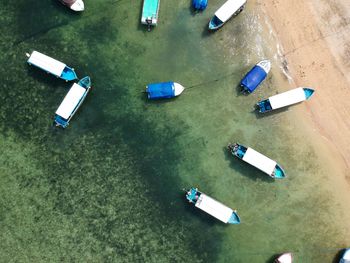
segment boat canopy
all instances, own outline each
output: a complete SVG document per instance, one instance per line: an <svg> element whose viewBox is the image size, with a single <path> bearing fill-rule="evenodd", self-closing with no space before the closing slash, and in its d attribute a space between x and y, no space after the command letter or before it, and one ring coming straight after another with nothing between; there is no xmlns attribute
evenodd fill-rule
<svg viewBox="0 0 350 263"><path fill-rule="evenodd" d="M36 51L33 51L28 60L28 63L36 66L53 74L57 76L61 76L62 73L66 66L65 64L59 61L41 53Z"/></svg>
<svg viewBox="0 0 350 263"><path fill-rule="evenodd" d="M241 83L242 86L250 93L254 91L266 77L267 75L266 71L261 67L257 65L255 65L245 76L242 80Z"/></svg>
<svg viewBox="0 0 350 263"><path fill-rule="evenodd" d="M193 0L192 3L192 4L194 8L199 10L203 10L207 7L208 1L209 0Z"/></svg>
<svg viewBox="0 0 350 263"><path fill-rule="evenodd" d="M242 6L246 3L246 0L229 0L223 4L215 13L215 16L221 20L221 21L225 22Z"/></svg>
<svg viewBox="0 0 350 263"><path fill-rule="evenodd" d="M231 217L234 211L230 208L224 205L212 198L202 193L201 194L195 205L197 207L211 215L215 217L221 221L225 223L227 223Z"/></svg>
<svg viewBox="0 0 350 263"><path fill-rule="evenodd" d="M149 84L147 87L146 92L148 92L148 98L151 99L166 98L170 98L175 97L175 95L174 82L165 82L163 83L157 83Z"/></svg>
<svg viewBox="0 0 350 263"><path fill-rule="evenodd" d="M57 110L56 113L58 115L65 119L69 119L69 118L74 111L77 106L84 95L87 89L83 87L75 83L74 83Z"/></svg>
<svg viewBox="0 0 350 263"><path fill-rule="evenodd" d="M269 158L265 156L251 148L248 147L248 148L243 157L243 160L247 162L257 168L261 170L269 175L272 175L277 163Z"/></svg>
<svg viewBox="0 0 350 263"><path fill-rule="evenodd" d="M339 263L350 263L350 248L346 249L342 257L343 258L341 258Z"/></svg>
<svg viewBox="0 0 350 263"><path fill-rule="evenodd" d="M298 88L272 96L269 99L272 109L276 109L293 104L306 100L306 98L305 93L303 88Z"/></svg>

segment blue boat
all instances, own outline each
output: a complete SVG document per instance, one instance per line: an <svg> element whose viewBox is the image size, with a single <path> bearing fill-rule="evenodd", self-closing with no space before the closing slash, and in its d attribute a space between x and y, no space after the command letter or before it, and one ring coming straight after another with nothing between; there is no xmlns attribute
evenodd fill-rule
<svg viewBox="0 0 350 263"><path fill-rule="evenodd" d="M33 50L32 54L26 54L28 58L27 62L28 62L29 65L33 65L47 72L67 81L71 81L77 79L79 79L78 78L73 68L68 67L67 65L59 61L39 52Z"/></svg>
<svg viewBox="0 0 350 263"><path fill-rule="evenodd" d="M344 252L339 262L340 263L350 263L350 248L347 248Z"/></svg>
<svg viewBox="0 0 350 263"><path fill-rule="evenodd" d="M212 198L201 192L196 188L192 188L186 192L186 199L192 204L196 207L202 210L221 221L224 223L233 224L240 224L240 219L238 215L236 210L233 210Z"/></svg>
<svg viewBox="0 0 350 263"><path fill-rule="evenodd" d="M143 3L142 14L141 19L141 23L147 25L148 27L148 31L150 31L151 27L152 26L156 26L158 21L158 16L159 10L160 0L144 0Z"/></svg>
<svg viewBox="0 0 350 263"><path fill-rule="evenodd" d="M244 77L241 81L240 85L242 88L244 93L252 93L262 82L267 76L271 68L271 62L268 60L262 60L251 69Z"/></svg>
<svg viewBox="0 0 350 263"><path fill-rule="evenodd" d="M237 15L244 9L246 2L246 0L227 0L215 13L209 23L209 30L216 30L223 26L230 18Z"/></svg>
<svg viewBox="0 0 350 263"><path fill-rule="evenodd" d="M310 88L306 88L300 87L295 89L294 89L272 96L265 100L263 100L257 103L257 107L258 107L260 113L263 113L267 112L284 107L288 106L307 100L313 95L314 91L314 90Z"/></svg>
<svg viewBox="0 0 350 263"><path fill-rule="evenodd" d="M174 82L165 82L161 83L156 83L148 84L146 87L146 93L148 93L148 98L153 100L156 99L164 99L173 98L180 95L184 90L184 88L181 84Z"/></svg>
<svg viewBox="0 0 350 263"><path fill-rule="evenodd" d="M238 143L233 143L235 144L230 144L229 143L228 148L231 154L246 162L262 171L267 174L271 177L275 179L281 179L286 177L286 175L282 167L273 160L260 153L249 147L246 147Z"/></svg>
<svg viewBox="0 0 350 263"><path fill-rule="evenodd" d="M199 10L205 10L208 4L208 0L193 0L192 3L194 9Z"/></svg>
<svg viewBox="0 0 350 263"><path fill-rule="evenodd" d="M75 82L56 111L54 121L55 125L65 128L68 126L71 119L81 105L85 98L91 87L91 82L90 77L87 76L80 80L77 85Z"/></svg>

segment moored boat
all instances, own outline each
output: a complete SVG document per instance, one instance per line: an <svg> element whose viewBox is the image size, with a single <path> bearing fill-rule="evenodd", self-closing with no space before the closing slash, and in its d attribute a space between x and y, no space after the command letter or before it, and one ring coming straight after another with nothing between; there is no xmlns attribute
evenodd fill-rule
<svg viewBox="0 0 350 263"><path fill-rule="evenodd" d="M208 4L208 0L192 0L192 5L194 9L198 10L202 10L206 9L206 8Z"/></svg>
<svg viewBox="0 0 350 263"><path fill-rule="evenodd" d="M300 87L295 89L272 96L265 100L263 100L257 103L257 107L258 107L260 113L268 112L277 109L288 106L307 100L313 95L314 91L314 90L310 88Z"/></svg>
<svg viewBox="0 0 350 263"><path fill-rule="evenodd" d="M339 262L340 263L350 263L350 248L349 248L345 249L345 250Z"/></svg>
<svg viewBox="0 0 350 263"><path fill-rule="evenodd" d="M81 105L85 98L91 87L91 82L90 77L87 76L80 80L77 85L75 82L56 111L54 121L55 125L65 128L68 126L71 119Z"/></svg>
<svg viewBox="0 0 350 263"><path fill-rule="evenodd" d="M236 15L240 13L243 10L247 0L227 0L215 13L209 23L209 30L214 30L218 29L224 25L231 17Z"/></svg>
<svg viewBox="0 0 350 263"><path fill-rule="evenodd" d="M58 77L67 81L71 81L77 79L79 79L78 78L73 68L68 67L67 65L59 61L48 56L37 51L34 51L30 54L26 54L28 58L27 62L28 62L29 65L33 65L41 69Z"/></svg>
<svg viewBox="0 0 350 263"><path fill-rule="evenodd" d="M246 147L238 143L233 143L235 144L229 144L228 147L229 151L235 156L250 164L260 170L267 174L271 177L275 179L281 179L286 177L286 175L282 167L273 160L260 153L249 147Z"/></svg>
<svg viewBox="0 0 350 263"><path fill-rule="evenodd" d="M148 84L146 87L146 93L148 93L148 98L151 99L157 99L172 98L178 96L183 92L185 88L180 84L175 82L163 82L161 83L156 83Z"/></svg>
<svg viewBox="0 0 350 263"><path fill-rule="evenodd" d="M62 3L70 8L71 10L79 12L82 11L84 11L84 4L83 0L58 0Z"/></svg>
<svg viewBox="0 0 350 263"><path fill-rule="evenodd" d="M143 3L142 13L141 18L141 23L147 25L148 27L148 31L150 31L151 27L152 26L156 26L158 22L158 16L159 10L160 0L144 0Z"/></svg>
<svg viewBox="0 0 350 263"><path fill-rule="evenodd" d="M251 93L264 81L267 76L271 68L271 62L268 60L263 60L258 63L246 74L242 80L241 79L240 85L242 88L244 93Z"/></svg>
<svg viewBox="0 0 350 263"><path fill-rule="evenodd" d="M234 224L238 224L240 223L240 219L236 211L226 206L212 198L204 194L197 189L192 187L186 194L186 198L190 203L196 205L194 206L202 210L221 221L225 223Z"/></svg>
<svg viewBox="0 0 350 263"><path fill-rule="evenodd" d="M276 258L275 263L292 263L293 260L292 253L285 253L283 254L282 254Z"/></svg>

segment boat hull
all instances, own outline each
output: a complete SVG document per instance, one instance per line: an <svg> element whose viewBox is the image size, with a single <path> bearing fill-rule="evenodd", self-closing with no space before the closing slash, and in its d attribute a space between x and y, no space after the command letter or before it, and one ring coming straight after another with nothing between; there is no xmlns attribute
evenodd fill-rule
<svg viewBox="0 0 350 263"><path fill-rule="evenodd" d="M160 0L144 0L143 3L142 13L141 18L141 23L148 26L148 30L150 30L151 26L156 26L158 22L158 16L159 12Z"/></svg>
<svg viewBox="0 0 350 263"><path fill-rule="evenodd" d="M243 10L245 6L246 0L227 0L215 13L215 14L210 21L208 27L209 30L212 31L216 30L222 27L228 20L237 15Z"/></svg>
<svg viewBox="0 0 350 263"><path fill-rule="evenodd" d="M240 83L243 92L248 94L254 92L261 84L266 78L271 68L271 62L268 60L262 60L253 67L243 78Z"/></svg>
<svg viewBox="0 0 350 263"><path fill-rule="evenodd" d="M159 83L155 83L149 84L146 87L146 93L148 94L148 98L152 100L173 98L178 96L184 91L184 87L180 84L175 82L163 82Z"/></svg>
<svg viewBox="0 0 350 263"><path fill-rule="evenodd" d="M273 160L260 153L249 147L246 147L238 143L233 143L235 144L230 144L228 145L228 149L231 154L244 161L255 167L270 176L271 178L276 179L282 179L286 177L286 175L282 167Z"/></svg>

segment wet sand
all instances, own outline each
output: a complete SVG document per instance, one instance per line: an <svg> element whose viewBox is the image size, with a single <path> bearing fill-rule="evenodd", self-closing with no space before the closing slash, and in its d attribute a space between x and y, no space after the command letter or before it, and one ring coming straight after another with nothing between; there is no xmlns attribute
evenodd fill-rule
<svg viewBox="0 0 350 263"><path fill-rule="evenodd" d="M286 1L268 0L270 1L259 1L265 15L281 45L279 49L279 57L284 65L283 69L288 75L291 88L302 86L309 86L315 88L316 92L311 100L295 108L294 114L303 124L301 128L311 135L318 146L319 156L325 161L324 166L330 170L329 181L333 184L334 194L340 198L344 207L350 202L350 176L349 172L350 158L350 106L349 102L350 96L350 61L350 2L346 0L320 1L319 0L305 1L298 0Z"/></svg>

